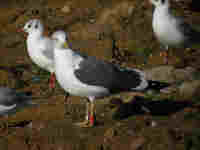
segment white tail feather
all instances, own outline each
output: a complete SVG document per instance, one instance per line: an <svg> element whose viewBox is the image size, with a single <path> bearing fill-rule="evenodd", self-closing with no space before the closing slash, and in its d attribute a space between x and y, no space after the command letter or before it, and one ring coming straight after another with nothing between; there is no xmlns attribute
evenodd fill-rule
<svg viewBox="0 0 200 150"><path fill-rule="evenodd" d="M135 88L132 89L136 90L143 90L148 87L148 81L146 80L145 73L137 69L129 69L137 72L141 75L140 76L141 81L140 85Z"/></svg>

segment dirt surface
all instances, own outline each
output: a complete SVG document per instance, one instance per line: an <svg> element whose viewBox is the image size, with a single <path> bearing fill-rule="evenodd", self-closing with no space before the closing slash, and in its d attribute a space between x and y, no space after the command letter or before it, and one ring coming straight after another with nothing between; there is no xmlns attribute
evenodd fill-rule
<svg viewBox="0 0 200 150"><path fill-rule="evenodd" d="M1 30L0 35L0 85L14 88L19 91L31 92L35 102L40 104L39 107L27 108L7 117L3 116L0 119L0 150L7 150L113 150L200 150L200 128L199 130L200 119L199 94L200 82L199 78L200 54L199 48L195 48L191 50L177 49L170 49L169 65L164 65L163 58L160 54L162 49L152 33L152 7L147 0L143 1L139 0L63 0L56 1L52 0L40 0L36 1L26 0L9 0L1 2L0 9L0 26ZM146 93L142 96L137 96L133 93L123 93L105 98L96 102L96 110L97 126L90 128L81 128L74 125L74 123L84 120L85 104L83 98L71 96L66 100L64 90L57 84L54 93L48 90L48 83L49 73L42 70L32 63L27 54L25 38L22 33L18 33L17 29L22 28L25 22L34 17L39 17L45 25L47 35L49 35L57 29L61 29L67 32L69 40L73 49L79 49L89 54L123 66L136 67L146 71L149 75L149 79L156 79L176 84L169 89L170 93L166 92L160 93L154 91ZM198 9L192 9L191 1L173 1L172 8L177 15L184 15L187 21L191 23L198 28L200 22Z"/></svg>

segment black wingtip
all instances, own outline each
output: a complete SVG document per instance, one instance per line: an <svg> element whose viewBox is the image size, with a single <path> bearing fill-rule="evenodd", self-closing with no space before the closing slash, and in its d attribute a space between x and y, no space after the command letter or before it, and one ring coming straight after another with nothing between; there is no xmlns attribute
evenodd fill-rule
<svg viewBox="0 0 200 150"><path fill-rule="evenodd" d="M147 88L146 89L146 90L150 90L150 89L154 90L158 90L158 91L165 88L169 87L171 85L169 83L163 82L158 81L148 80L148 84L149 84Z"/></svg>

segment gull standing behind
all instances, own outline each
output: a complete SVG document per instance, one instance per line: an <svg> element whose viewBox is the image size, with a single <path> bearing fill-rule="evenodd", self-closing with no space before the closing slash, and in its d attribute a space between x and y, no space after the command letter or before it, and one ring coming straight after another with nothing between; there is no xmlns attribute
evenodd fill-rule
<svg viewBox="0 0 200 150"><path fill-rule="evenodd" d="M23 29L24 32L28 33L28 36L26 41L27 43L27 47L28 53L32 61L40 67L51 73L50 79L50 83L49 85L52 90L55 86L55 82L54 65L54 53L53 55L54 46L53 42L51 39L51 38L46 37L43 35L44 31L44 27L40 20L38 19L31 19L33 20L29 20L25 25Z"/></svg>
<svg viewBox="0 0 200 150"><path fill-rule="evenodd" d="M179 17L173 15L170 8L170 4L169 0L150 0L150 1L155 7L153 14L152 26L153 28L154 33L160 43L166 47L166 50L168 50L169 46L176 47L181 47L186 48L191 47L192 44L195 44L200 43L200 37L199 39L200 33L200 32L196 31L195 30L191 28L191 26L184 21L183 18ZM165 56L166 59L168 57L168 53L166 51Z"/></svg>
<svg viewBox="0 0 200 150"><path fill-rule="evenodd" d="M94 102L97 98L101 98L112 94L121 92L126 91L143 91L151 88L159 90L169 85L166 83L161 83L157 81L152 81L146 80L143 72L137 69L126 68L122 68L111 63L96 59L96 57L84 55L77 51L73 51L68 45L66 39L64 39L62 35L58 34L52 38L55 39L54 59L55 61L55 71L56 79L63 89L73 95L78 96L86 97L89 103L87 103L86 116L85 121L76 125L84 127L90 127L94 125Z"/></svg>

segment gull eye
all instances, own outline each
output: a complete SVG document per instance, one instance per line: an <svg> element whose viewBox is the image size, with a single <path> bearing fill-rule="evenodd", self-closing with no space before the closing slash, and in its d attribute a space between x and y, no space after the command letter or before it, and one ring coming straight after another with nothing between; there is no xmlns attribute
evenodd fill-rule
<svg viewBox="0 0 200 150"><path fill-rule="evenodd" d="M165 2L165 0L161 0L161 3L164 4Z"/></svg>
<svg viewBox="0 0 200 150"><path fill-rule="evenodd" d="M35 26L35 29L39 28L38 27L37 23Z"/></svg>
<svg viewBox="0 0 200 150"><path fill-rule="evenodd" d="M28 28L31 28L31 25L29 23Z"/></svg>

